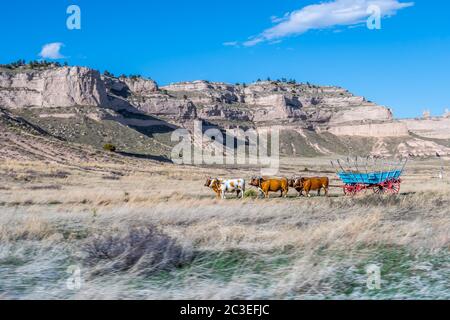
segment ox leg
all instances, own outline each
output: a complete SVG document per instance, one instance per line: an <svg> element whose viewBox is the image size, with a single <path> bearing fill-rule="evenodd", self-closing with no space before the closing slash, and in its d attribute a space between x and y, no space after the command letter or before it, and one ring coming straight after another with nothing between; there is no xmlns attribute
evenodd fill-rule
<svg viewBox="0 0 450 320"><path fill-rule="evenodd" d="M265 194L261 188L258 189L259 193L258 197L262 196L266 195Z"/></svg>
<svg viewBox="0 0 450 320"><path fill-rule="evenodd" d="M321 188L319 188L318 191L318 196L322 195L321 194Z"/></svg>

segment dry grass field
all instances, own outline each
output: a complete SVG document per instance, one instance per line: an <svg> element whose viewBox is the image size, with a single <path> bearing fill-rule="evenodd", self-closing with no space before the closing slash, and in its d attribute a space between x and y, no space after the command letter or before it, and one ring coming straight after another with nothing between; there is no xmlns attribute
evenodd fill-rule
<svg viewBox="0 0 450 320"><path fill-rule="evenodd" d="M415 299L450 299L450 196L449 161L444 162L446 174L442 180L437 178L440 164L434 160L413 160L408 164L400 195L384 196L367 193L353 198L343 197L341 189L332 187L330 197L299 198L292 189L287 199L280 199L274 194L271 199L258 199L250 195L243 200L234 199L216 200L212 191L203 186L206 175L248 179L259 172L254 168L213 168L183 167L137 159L129 162L74 163L69 165L38 162L1 161L0 169L0 297L4 299L110 299L185 299L192 298L215 299ZM281 175L326 175L332 178L332 184L339 184L328 159L282 159ZM366 267L374 264L381 268L381 288L372 290L367 287ZM80 270L79 286L69 286L74 270Z"/></svg>

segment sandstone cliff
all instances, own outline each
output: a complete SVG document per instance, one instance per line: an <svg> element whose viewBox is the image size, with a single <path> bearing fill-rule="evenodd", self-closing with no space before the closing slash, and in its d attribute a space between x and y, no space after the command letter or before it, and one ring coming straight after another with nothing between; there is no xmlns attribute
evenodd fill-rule
<svg viewBox="0 0 450 320"><path fill-rule="evenodd" d="M446 115L440 117L435 117L428 119L411 119L401 120L407 127L409 131L419 136L428 138L437 139L450 139L450 116Z"/></svg>
<svg viewBox="0 0 450 320"><path fill-rule="evenodd" d="M257 82L247 85L233 85L222 83L212 83L204 81L195 81L168 85L161 88L173 99L180 104L180 99L188 100L194 103L198 111L198 116L205 120L213 120L218 116L231 121L250 121L258 125L258 123L276 122L277 125L281 122L291 123L296 122L305 126L323 124L329 124L333 125L342 123L372 121L392 121L392 113L388 108L368 102L362 97L358 97L341 88L335 87L323 87L301 84L266 81ZM161 101L153 101L153 105L157 105Z"/></svg>
<svg viewBox="0 0 450 320"><path fill-rule="evenodd" d="M21 72L0 72L0 104L8 108L19 108L36 106L39 107L62 107L78 105L106 106L108 100L106 94L104 83L101 79L99 72L87 68L79 67L62 67L60 68L52 68L40 71L32 70Z"/></svg>
<svg viewBox="0 0 450 320"><path fill-rule="evenodd" d="M350 136L373 137L405 137L409 136L408 126L401 122L387 122L385 123L376 123L362 124L348 125L334 126L329 128L327 131L337 136Z"/></svg>
<svg viewBox="0 0 450 320"><path fill-rule="evenodd" d="M126 109L136 109L148 114L159 116L178 124L197 119L208 121L218 120L232 124L239 122L251 122L255 126L268 124L295 123L305 127L324 124L332 126L357 122L380 121L392 121L392 115L389 109L366 101L363 97L358 97L339 87L325 87L269 81L258 82L247 85L234 85L223 83L212 83L205 81L196 81L172 84L161 88L152 80L136 77L131 78L125 77L117 78L102 76L95 70L79 67L54 67L44 70L0 71L0 104L8 108L90 106L111 108L115 110Z"/></svg>
<svg viewBox="0 0 450 320"><path fill-rule="evenodd" d="M93 144L97 146L101 143L119 139L118 132L127 137L141 141L143 136L150 138L146 143L156 150L154 154L170 150L170 133L178 126L192 128L194 121L202 121L209 126L216 126L222 129L237 127L249 128L256 127L260 128L278 126L282 131L282 152L295 155L316 155L354 152L384 155L394 154L430 156L436 153L450 154L450 117L423 119L395 120L390 109L373 103L342 88L333 86L320 86L277 81L260 81L249 84L230 84L218 82L198 81L176 83L161 87L153 80L140 77L116 77L101 75L97 71L81 67L51 67L37 70L0 70L0 106L13 110L57 136L62 135L70 141ZM123 140L122 145L132 149L135 144ZM138 149L149 152L140 141ZM34 107L32 112L26 112L30 107ZM85 128L82 134L77 131Z"/></svg>

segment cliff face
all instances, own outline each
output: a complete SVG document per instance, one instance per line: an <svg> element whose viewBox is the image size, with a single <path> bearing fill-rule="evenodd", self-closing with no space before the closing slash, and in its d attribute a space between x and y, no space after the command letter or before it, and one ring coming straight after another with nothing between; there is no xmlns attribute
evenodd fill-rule
<svg viewBox="0 0 450 320"><path fill-rule="evenodd" d="M214 120L214 117L220 116L231 121L251 121L258 126L269 122L284 123L298 123L305 126L315 126L321 124L329 124L334 125L342 123L372 121L392 121L392 113L388 108L368 102L362 97L358 97L341 88L335 87L322 87L299 84L265 81L258 82L247 85L233 85L221 83L211 83L204 81L189 82L173 84L161 88L180 104L179 98L183 98L193 102L199 110L198 115L206 120Z"/></svg>
<svg viewBox="0 0 450 320"><path fill-rule="evenodd" d="M404 123L396 122L389 123L378 123L364 124L348 125L336 126L332 127L327 131L337 136L349 136L372 137L380 138L387 137L405 137L409 136L408 128Z"/></svg>
<svg viewBox="0 0 450 320"><path fill-rule="evenodd" d="M142 112L162 117L177 124L196 119L211 121L218 120L235 124L239 122L250 122L255 126L285 123L296 123L301 126L335 125L372 121L392 121L392 115L389 109L366 101L364 98L355 96L343 89L335 87L322 87L298 84L265 81L246 85L234 85L201 81L178 83L159 88L155 81L141 78L116 78L101 76L97 71L81 67L62 67L42 70L0 72L0 104L10 109L28 107L55 107L86 106L105 107L117 110L134 108Z"/></svg>
<svg viewBox="0 0 450 320"><path fill-rule="evenodd" d="M135 94L143 96L150 95L153 93L158 91L158 86L156 82L152 80L140 78L120 78L119 81L122 81L129 89L129 90Z"/></svg>
<svg viewBox="0 0 450 320"><path fill-rule="evenodd" d="M138 127L139 135L125 131L122 135L141 137L141 133L152 139L161 137L161 141L152 141L156 145L165 144L165 149L170 150L167 136L177 125L191 129L195 120L202 120L209 125L215 125L223 129L238 126L245 128L256 127L260 128L278 126L284 133L282 148L286 153L299 154L307 149L310 155L347 152L348 145L361 144L351 148L361 153L370 152L378 154L408 154L434 155L436 150L445 154L450 154L449 143L429 139L450 139L450 117L426 119L395 120L390 109L368 101L363 97L356 96L341 87L266 81L234 85L217 82L199 81L176 83L161 87L153 80L136 77L117 77L101 76L98 71L80 67L53 67L45 70L0 70L0 106L21 113L32 121L35 116L49 130L54 130L57 135L67 135L70 131L75 138L80 127L92 119L92 129L87 127L79 139L84 143L91 134L99 141L108 138L108 134L99 129L107 121L129 127L134 130ZM27 107L36 107L32 113L26 113Z"/></svg>
<svg viewBox="0 0 450 320"><path fill-rule="evenodd" d="M441 117L435 117L428 119L411 119L401 120L408 128L410 132L422 137L434 139L450 139L450 115L445 115Z"/></svg>
<svg viewBox="0 0 450 320"><path fill-rule="evenodd" d="M103 106L107 106L107 98L104 84L100 77L99 72L87 68L77 67L62 67L60 68L51 69L40 71L35 71L31 70L18 73L14 72L0 72L0 103L5 107L13 109L33 106L42 107L64 107L78 105Z"/></svg>

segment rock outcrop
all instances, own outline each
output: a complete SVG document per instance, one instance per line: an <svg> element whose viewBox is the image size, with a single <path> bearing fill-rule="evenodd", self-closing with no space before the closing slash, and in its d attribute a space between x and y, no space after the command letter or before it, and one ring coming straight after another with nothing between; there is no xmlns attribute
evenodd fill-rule
<svg viewBox="0 0 450 320"><path fill-rule="evenodd" d="M186 99L193 102L198 110L197 115L205 120L213 120L220 115L224 120L235 121L250 121L256 124L262 123L283 121L287 123L298 122L306 126L324 123L336 124L373 121L391 121L393 117L389 109L367 101L362 97L358 97L341 88L335 87L323 87L301 84L266 81L257 82L247 85L233 85L222 83L212 83L205 81L195 81L172 84L161 88L174 99ZM159 103L153 100L152 105Z"/></svg>
<svg viewBox="0 0 450 320"><path fill-rule="evenodd" d="M0 69L0 106L12 110L22 110L32 107L43 108L29 115L40 119L43 124L48 119L48 128L55 128L57 121L77 119L79 127L89 119L99 125L104 123L139 128L139 132L150 137L167 134L178 126L192 129L194 121L203 121L209 126L216 126L222 129L237 127L248 128L278 127L285 132L283 146L284 150L293 154L333 154L353 143L360 145L353 149L383 155L394 153L429 156L436 152L449 153L450 116L422 119L394 120L391 110L355 95L342 88L333 86L319 86L277 81L260 81L249 84L232 84L204 81L182 82L160 87L154 80L138 77L116 77L101 75L97 71L81 67L60 67L52 66L46 69L32 70L10 70ZM75 138L78 127L68 129ZM95 132L98 140L108 135ZM76 112L74 107L83 107L83 113ZM66 121L66 126L70 126L72 121Z"/></svg>
<svg viewBox="0 0 450 320"><path fill-rule="evenodd" d="M375 121L392 121L392 115L389 109L366 101L364 98L355 96L341 88L312 86L308 84L300 84L269 81L262 81L246 85L236 85L199 81L177 83L159 88L155 81L139 77L119 77L101 76L97 71L80 67L53 67L46 70L12 71L0 72L0 104L8 108L43 107L93 106L110 108L116 110L134 110L160 117L177 124L181 124L196 119L207 121L219 121L224 125L242 122L255 126L285 123L297 123L300 127L337 126Z"/></svg>
<svg viewBox="0 0 450 320"><path fill-rule="evenodd" d="M270 94L272 95L254 96L250 99L245 98L246 102L253 106L254 111L253 122L266 122L270 121L291 119L296 120L306 119L306 115L301 109L302 105L298 97L288 94Z"/></svg>
<svg viewBox="0 0 450 320"><path fill-rule="evenodd" d="M400 143L397 148L397 153L405 157L411 156L418 157L433 157L437 154L442 156L446 156L450 155L450 148L444 146L432 141L423 140L415 138L416 139L409 139L404 142Z"/></svg>
<svg viewBox="0 0 450 320"><path fill-rule="evenodd" d="M401 120L401 122L405 124L410 132L422 137L434 139L450 139L450 116L445 113L443 117L435 117L427 119L411 119Z"/></svg>
<svg viewBox="0 0 450 320"><path fill-rule="evenodd" d="M104 83L101 79L99 72L91 69L80 67L63 67L59 68L52 68L40 71L33 70L21 72L0 72L0 104L10 109L35 106L40 107L63 107L79 105L94 106L106 106L108 101Z"/></svg>
<svg viewBox="0 0 450 320"><path fill-rule="evenodd" d="M139 77L137 78L120 78L119 81L123 82L129 89L133 94L143 96L149 95L154 93L158 91L158 86L156 82L150 79L146 79Z"/></svg>
<svg viewBox="0 0 450 320"><path fill-rule="evenodd" d="M409 132L407 127L404 123L400 122L388 122L384 123L377 123L361 124L351 125L333 126L327 131L337 136L349 136L370 137L374 137L378 138L385 137L405 137L409 136Z"/></svg>

